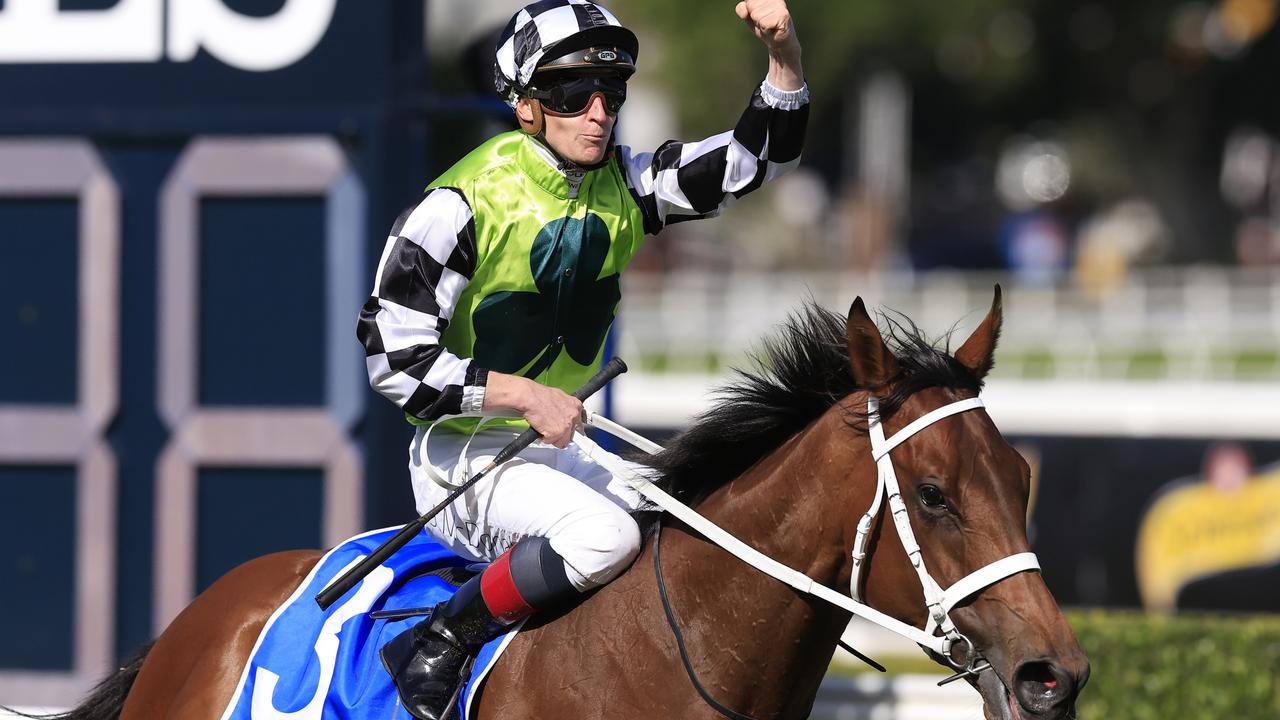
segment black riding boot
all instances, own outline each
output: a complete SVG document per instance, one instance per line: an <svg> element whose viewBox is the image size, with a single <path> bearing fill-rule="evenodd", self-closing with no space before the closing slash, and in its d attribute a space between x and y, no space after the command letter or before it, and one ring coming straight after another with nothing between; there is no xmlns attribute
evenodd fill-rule
<svg viewBox="0 0 1280 720"><path fill-rule="evenodd" d="M457 701L458 692L470 674L473 658L485 643L504 632L507 626L495 620L486 605L480 591L480 575L467 582L450 600L435 607L430 616L392 639L380 651L382 662L393 678L402 704L409 713L420 720L441 720L448 716Z"/></svg>

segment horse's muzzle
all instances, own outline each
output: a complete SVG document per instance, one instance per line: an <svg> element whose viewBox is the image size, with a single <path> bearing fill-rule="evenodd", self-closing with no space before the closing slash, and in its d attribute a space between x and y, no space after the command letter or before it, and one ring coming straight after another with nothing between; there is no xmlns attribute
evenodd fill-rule
<svg viewBox="0 0 1280 720"><path fill-rule="evenodd" d="M1023 662L1014 672L1011 690L1023 718L1054 719L1070 717L1080 690L1088 679L1089 667L1087 662L1078 673L1073 673L1051 660Z"/></svg>

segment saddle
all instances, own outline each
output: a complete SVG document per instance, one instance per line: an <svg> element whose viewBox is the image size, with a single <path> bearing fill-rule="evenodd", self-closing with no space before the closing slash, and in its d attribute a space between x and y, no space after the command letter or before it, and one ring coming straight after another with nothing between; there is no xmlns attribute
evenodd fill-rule
<svg viewBox="0 0 1280 720"><path fill-rule="evenodd" d="M389 640L416 623L438 603L447 599L459 586L483 568L457 556L422 533L325 611L321 611L313 599L325 586L399 530L397 526L356 536L327 553L293 594L268 620L243 671L236 690L222 716L227 720L283 720L288 717L320 717L337 720L413 720L400 704L396 689L381 664L377 651ZM487 643L477 657L471 679L460 693L455 718L465 718L485 676L518 629Z"/></svg>

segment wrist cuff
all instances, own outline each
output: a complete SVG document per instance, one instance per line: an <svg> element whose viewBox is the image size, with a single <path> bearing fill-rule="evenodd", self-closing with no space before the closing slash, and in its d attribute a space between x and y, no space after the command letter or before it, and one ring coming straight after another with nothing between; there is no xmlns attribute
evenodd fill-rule
<svg viewBox="0 0 1280 720"><path fill-rule="evenodd" d="M794 110L809 102L810 98L807 82L798 90L790 91L782 90L770 84L766 78L760 86L760 93L768 105L777 109L788 110Z"/></svg>
<svg viewBox="0 0 1280 720"><path fill-rule="evenodd" d="M467 369L460 409L461 413L480 413L483 409L489 369L472 366Z"/></svg>

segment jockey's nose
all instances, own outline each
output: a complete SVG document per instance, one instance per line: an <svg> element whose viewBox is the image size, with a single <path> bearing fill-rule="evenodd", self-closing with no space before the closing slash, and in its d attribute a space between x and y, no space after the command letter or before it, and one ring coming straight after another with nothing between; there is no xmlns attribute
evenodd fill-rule
<svg viewBox="0 0 1280 720"><path fill-rule="evenodd" d="M588 105L587 112L588 118L598 123L603 124L606 122L609 116L606 109L605 102L602 96L597 93L591 97Z"/></svg>

